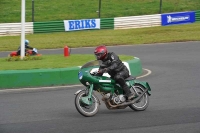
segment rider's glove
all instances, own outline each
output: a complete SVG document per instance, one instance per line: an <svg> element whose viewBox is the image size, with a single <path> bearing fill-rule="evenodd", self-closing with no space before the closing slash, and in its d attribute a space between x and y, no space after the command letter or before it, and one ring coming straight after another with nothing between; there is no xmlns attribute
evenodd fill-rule
<svg viewBox="0 0 200 133"><path fill-rule="evenodd" d="M37 49L35 48L33 48L33 51L37 53Z"/></svg>
<svg viewBox="0 0 200 133"><path fill-rule="evenodd" d="M94 75L97 75L98 73L98 71L95 71L90 74Z"/></svg>
<svg viewBox="0 0 200 133"><path fill-rule="evenodd" d="M102 74L103 73L107 72L107 68L103 68L105 69L99 69L98 73Z"/></svg>

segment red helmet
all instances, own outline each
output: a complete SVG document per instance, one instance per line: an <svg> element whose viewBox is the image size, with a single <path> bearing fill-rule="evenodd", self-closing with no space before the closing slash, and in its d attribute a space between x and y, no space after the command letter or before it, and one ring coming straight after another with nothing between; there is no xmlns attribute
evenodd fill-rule
<svg viewBox="0 0 200 133"><path fill-rule="evenodd" d="M106 46L100 46L96 47L96 48L94 52L95 56L96 56L97 60L103 60L106 56L108 52L107 53L107 49Z"/></svg>

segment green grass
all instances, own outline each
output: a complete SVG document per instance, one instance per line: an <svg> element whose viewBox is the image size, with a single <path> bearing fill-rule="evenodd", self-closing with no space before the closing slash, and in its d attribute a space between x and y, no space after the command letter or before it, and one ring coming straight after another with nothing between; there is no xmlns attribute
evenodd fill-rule
<svg viewBox="0 0 200 133"><path fill-rule="evenodd" d="M71 55L67 57L65 57L62 55L43 55L41 60L30 60L26 61L22 60L18 61L7 61L8 58L0 58L0 70L20 70L37 69L43 69L60 68L64 68L76 66L81 66L87 62L95 59L94 55L90 54L91 55L80 55L76 54L78 55ZM126 61L134 58L133 56L119 55L119 56L122 61Z"/></svg>
<svg viewBox="0 0 200 133"><path fill-rule="evenodd" d="M35 14L34 18L36 22L45 21L65 20L76 19L97 18L98 16L97 12L99 4L99 0L34 0L34 6ZM101 0L101 18L119 17L124 16L133 16L140 15L155 14L159 13L160 0ZM21 0L0 0L0 23L19 22L21 21ZM199 10L200 8L200 0L163 0L163 4L162 11L163 13L184 11ZM32 22L32 0L26 0L26 22Z"/></svg>
<svg viewBox="0 0 200 133"><path fill-rule="evenodd" d="M124 45L129 44L133 45L137 44L158 43L188 41L200 41L200 23L196 23L194 24L160 27L156 27L135 29L119 30L92 30L73 32L38 34L26 35L26 39L30 39L30 45L38 49L43 49L62 48L66 45L70 47L82 47L95 46L103 44L108 45ZM34 20L37 22L46 21L65 20L76 19L97 18L98 16L97 12L99 0L58 0L35 0L35 12ZM102 0L101 18L106 18L126 16L146 15L159 13L159 5L160 0ZM7 62L5 58L0 58L0 70L32 69L45 68L61 68L81 65L90 60L94 59L94 55L72 55L68 58L64 58L63 55L43 55L43 60L14 61ZM6 23L21 22L21 0L0 0L0 23ZM162 12L164 13L185 11L198 10L200 9L200 0L163 0ZM2 36L0 39L0 51L8 51L17 50L20 43L20 36ZM32 22L32 1L26 1L26 22ZM122 57L122 60L130 59L130 57Z"/></svg>
<svg viewBox="0 0 200 133"><path fill-rule="evenodd" d="M103 44L108 45L122 45L129 44L133 45L137 44L160 43L170 42L193 41L199 41L200 39L200 23L193 23L195 24L191 24L181 25L160 27L140 28L136 29L116 30L93 30L74 32L53 33L41 34L36 34L26 35L26 39L30 39L30 46L37 48L38 50L43 49L62 48L66 45L70 47L82 47L95 46ZM0 37L0 51L6 51L17 50L20 44L20 41L21 37L19 36L2 36L4 37Z"/></svg>

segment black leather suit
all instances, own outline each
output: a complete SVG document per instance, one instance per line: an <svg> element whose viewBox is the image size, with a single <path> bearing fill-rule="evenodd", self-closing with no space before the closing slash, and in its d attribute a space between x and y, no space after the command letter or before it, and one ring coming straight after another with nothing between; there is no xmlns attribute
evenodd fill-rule
<svg viewBox="0 0 200 133"><path fill-rule="evenodd" d="M105 58L106 59L102 60L102 64L100 65L99 70L106 68L108 73L111 77L112 78L122 87L125 92L126 93L130 93L127 85L126 84L125 79L129 77L129 72L127 68L122 62L116 54L112 52L109 52ZM102 75L101 73L100 75Z"/></svg>

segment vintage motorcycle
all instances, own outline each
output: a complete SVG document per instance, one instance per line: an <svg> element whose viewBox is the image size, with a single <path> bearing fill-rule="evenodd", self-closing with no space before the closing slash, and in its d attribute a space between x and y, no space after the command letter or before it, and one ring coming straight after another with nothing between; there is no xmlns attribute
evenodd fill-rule
<svg viewBox="0 0 200 133"><path fill-rule="evenodd" d="M148 83L149 82L137 81L135 77L131 76L126 79L126 83L130 88L131 92L135 92L136 96L131 100L127 100L126 96L125 96L122 88L116 82L107 75L100 76L96 76L97 71L99 67L102 62L97 60L89 62L82 66L78 74L78 77L80 81L86 88L82 90L78 90L75 94L75 106L78 112L82 115L88 117L93 116L98 112L99 108L100 102L98 98L95 94L94 91L99 92L102 96L102 100L105 104L108 109L124 109L128 106L135 111L142 111L146 109L148 107L149 103L149 98L151 89Z"/></svg>

